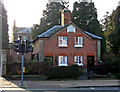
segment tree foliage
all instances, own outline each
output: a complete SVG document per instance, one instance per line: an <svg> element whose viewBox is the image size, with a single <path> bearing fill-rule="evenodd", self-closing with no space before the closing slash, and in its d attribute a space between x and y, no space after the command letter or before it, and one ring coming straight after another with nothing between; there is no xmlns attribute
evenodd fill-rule
<svg viewBox="0 0 120 92"><path fill-rule="evenodd" d="M119 5L115 11L113 11L113 12L111 16L112 16L111 20L112 22L112 26L113 30L108 37L110 42L112 45L111 46L111 50L116 56L120 54L120 7Z"/></svg>
<svg viewBox="0 0 120 92"><path fill-rule="evenodd" d="M101 36L102 35L102 31L100 25L99 26L99 21L97 19L97 9L95 7L93 2L88 3L90 2L79 2L81 3L75 2L74 4L74 8L72 14L72 21L76 24L81 28L82 28L82 29L97 35Z"/></svg>
<svg viewBox="0 0 120 92"><path fill-rule="evenodd" d="M46 8L47 9L43 11L43 16L40 21L40 25L36 25L38 26L34 28L33 31L33 38L34 38L43 32L47 30L55 25L60 25L60 21L61 17L60 10L63 9L64 9L64 5L58 2L50 2L52 3L47 3Z"/></svg>
<svg viewBox="0 0 120 92"><path fill-rule="evenodd" d="M82 2L78 3L80 2L75 2L74 4L74 8L72 14L72 21L82 29L87 31L91 33L102 37L103 38L102 41L102 53L105 53L106 50L105 45L105 37L104 37L102 29L97 18L97 9L95 7L93 2Z"/></svg>
<svg viewBox="0 0 120 92"><path fill-rule="evenodd" d="M103 32L104 30L104 34L106 41L106 52L109 53L110 51L111 44L108 37L113 30L112 21L112 16L109 16L109 12L106 12L106 15L104 15L104 19L101 20L102 25L101 23L102 26Z"/></svg>
<svg viewBox="0 0 120 92"><path fill-rule="evenodd" d="M108 13L106 14L104 19L102 21L102 25L104 30L104 34L106 38L106 40L107 52L114 54L116 56L120 55L120 7L119 5L116 9L116 10L113 11L111 15L108 15Z"/></svg>

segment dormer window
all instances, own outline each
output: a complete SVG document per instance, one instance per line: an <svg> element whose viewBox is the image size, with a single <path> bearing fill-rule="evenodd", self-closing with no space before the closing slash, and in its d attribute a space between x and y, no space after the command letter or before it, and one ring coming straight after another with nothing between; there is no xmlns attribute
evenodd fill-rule
<svg viewBox="0 0 120 92"><path fill-rule="evenodd" d="M67 32L74 32L75 34L75 27L71 25L68 27L67 28Z"/></svg>
<svg viewBox="0 0 120 92"><path fill-rule="evenodd" d="M59 39L59 47L68 47L67 42L67 37L63 36L60 36Z"/></svg>

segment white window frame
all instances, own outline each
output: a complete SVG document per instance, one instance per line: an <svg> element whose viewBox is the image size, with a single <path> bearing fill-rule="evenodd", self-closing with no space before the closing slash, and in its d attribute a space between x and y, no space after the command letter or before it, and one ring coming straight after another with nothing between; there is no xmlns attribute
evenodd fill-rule
<svg viewBox="0 0 120 92"><path fill-rule="evenodd" d="M74 32L75 34L75 27L71 25L68 27L67 28L67 32Z"/></svg>
<svg viewBox="0 0 120 92"><path fill-rule="evenodd" d="M67 37L65 36L59 36L59 44L58 42L59 46L60 47L68 47L67 42ZM64 40L64 37L66 40L66 44L64 44L63 40L64 42L63 38ZM61 38L62 40L62 45L60 42Z"/></svg>
<svg viewBox="0 0 120 92"><path fill-rule="evenodd" d="M74 38L75 40L74 39L75 43L74 47L83 47L83 37L76 37ZM76 41L76 38L78 38L78 41Z"/></svg>
<svg viewBox="0 0 120 92"><path fill-rule="evenodd" d="M59 61L58 66L68 66L67 61L67 56L59 56L58 60L59 58L58 63ZM64 61L62 60L65 60L65 63L63 63ZM60 61L61 60L63 61Z"/></svg>
<svg viewBox="0 0 120 92"><path fill-rule="evenodd" d="M78 66L83 66L83 56L74 56L74 64L77 64ZM80 61L79 61L79 58L80 58ZM77 63L75 63L76 61ZM81 61L81 62L80 61Z"/></svg>

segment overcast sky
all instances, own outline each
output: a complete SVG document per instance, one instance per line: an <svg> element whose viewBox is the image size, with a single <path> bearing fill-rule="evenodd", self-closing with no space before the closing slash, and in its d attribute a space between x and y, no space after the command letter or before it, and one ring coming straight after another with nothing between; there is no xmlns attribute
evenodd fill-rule
<svg viewBox="0 0 120 92"><path fill-rule="evenodd" d="M34 23L35 24L39 24L40 22L40 17L42 17L42 13L45 8L46 10L46 5L48 1L49 0L4 0L4 4L7 11L8 17L9 30L11 31L11 27L13 26L13 21L16 20L16 25L19 27L32 27ZM107 13L105 12L109 12L111 13L118 5L118 3L120 0L93 0L94 4L95 2L95 7L97 8L98 14L98 18L99 20L103 18L103 16ZM76 1L80 1L78 0L69 0L70 10L74 9L73 8L73 3Z"/></svg>

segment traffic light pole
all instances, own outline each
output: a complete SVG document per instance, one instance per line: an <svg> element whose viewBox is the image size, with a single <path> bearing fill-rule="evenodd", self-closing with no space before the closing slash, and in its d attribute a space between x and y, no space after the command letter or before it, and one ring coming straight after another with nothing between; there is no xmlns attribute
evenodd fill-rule
<svg viewBox="0 0 120 92"><path fill-rule="evenodd" d="M21 86L23 86L23 69L24 57L24 53L22 53L22 60L21 73Z"/></svg>
<svg viewBox="0 0 120 92"><path fill-rule="evenodd" d="M13 42L18 43L14 45L15 49L13 50L19 53L22 53L22 58L21 71L21 86L23 86L23 72L24 58L24 53L28 53L32 51L32 45L30 45L33 41L28 40L27 39L25 44L24 40L21 39L21 37L19 37L19 40L16 40Z"/></svg>

